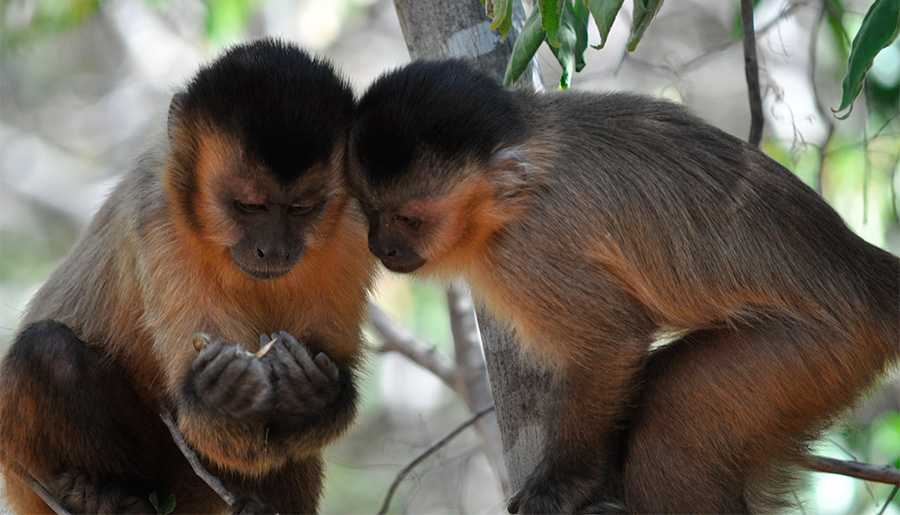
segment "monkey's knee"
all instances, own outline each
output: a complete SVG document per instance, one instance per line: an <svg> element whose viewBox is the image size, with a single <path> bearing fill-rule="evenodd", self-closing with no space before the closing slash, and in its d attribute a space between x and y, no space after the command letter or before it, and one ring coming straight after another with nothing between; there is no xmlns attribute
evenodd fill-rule
<svg viewBox="0 0 900 515"><path fill-rule="evenodd" d="M0 379L0 443L6 456L41 480L50 480L53 475L72 469L89 471L99 477L122 478L141 478L150 473L157 460L148 449L159 449L159 425L153 412L147 408L135 392L125 371L79 339L69 327L59 322L47 320L29 325L19 334L4 361Z"/></svg>

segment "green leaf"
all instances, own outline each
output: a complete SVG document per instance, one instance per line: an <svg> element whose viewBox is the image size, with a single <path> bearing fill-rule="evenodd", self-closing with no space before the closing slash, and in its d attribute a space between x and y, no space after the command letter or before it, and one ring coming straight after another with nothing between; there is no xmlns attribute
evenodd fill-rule
<svg viewBox="0 0 900 515"><path fill-rule="evenodd" d="M607 40L609 32L622 5L625 0L585 0L588 8L594 20L601 38L601 43L593 47L597 49L603 48Z"/></svg>
<svg viewBox="0 0 900 515"><path fill-rule="evenodd" d="M900 0L876 0L866 14L859 30L852 43L847 72L842 83L842 98L840 106L832 110L838 119L846 119L852 112L852 104L860 92L867 73L870 68L877 54L884 48L890 45L897 36L900 29ZM846 114L840 115L836 114L846 110Z"/></svg>
<svg viewBox="0 0 900 515"><path fill-rule="evenodd" d="M544 40L545 33L542 27L542 17L539 9L534 9L529 17L526 21L521 32L517 37L512 50L512 54L504 74L504 85L508 87L513 85L527 68L532 58Z"/></svg>
<svg viewBox="0 0 900 515"><path fill-rule="evenodd" d="M506 37L512 25L512 18L513 0L494 0L491 4L492 14L491 12L492 18L491 29L497 31L502 37Z"/></svg>
<svg viewBox="0 0 900 515"><path fill-rule="evenodd" d="M546 35L546 39L551 47L555 48L560 46L559 35L560 22L564 5L569 0L541 0L537 3L541 14L542 27Z"/></svg>
<svg viewBox="0 0 900 515"><path fill-rule="evenodd" d="M584 54L588 45L588 27L590 15L586 5L581 0L575 0L572 5L570 19L576 35L576 42L574 50L575 54L576 72L580 72L584 68L585 64Z"/></svg>
<svg viewBox="0 0 900 515"><path fill-rule="evenodd" d="M577 0L573 2L565 1L563 5L563 11L559 28L559 38L560 44L558 48L550 47L562 68L562 72L560 80L560 89L566 89L570 86L573 73L579 71L585 66L584 53L587 47L589 13L583 2Z"/></svg>
<svg viewBox="0 0 900 515"><path fill-rule="evenodd" d="M627 47L628 51L633 52L637 47L645 31L663 4L663 0L633 0L633 20L631 34L627 43Z"/></svg>
<svg viewBox="0 0 900 515"><path fill-rule="evenodd" d="M176 499L173 494L169 494L166 498L165 502L160 508L159 515L168 515L172 514L175 510L176 506Z"/></svg>

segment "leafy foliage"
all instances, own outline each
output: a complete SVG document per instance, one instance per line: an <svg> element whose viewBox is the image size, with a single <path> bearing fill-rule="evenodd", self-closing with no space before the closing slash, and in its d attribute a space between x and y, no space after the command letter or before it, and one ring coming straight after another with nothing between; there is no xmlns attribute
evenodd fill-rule
<svg viewBox="0 0 900 515"><path fill-rule="evenodd" d="M584 54L588 45L588 25L592 16L601 35L601 43L594 48L602 48L624 0L541 0L531 14L514 46L513 53L504 78L504 83L509 86L517 81L542 43L546 42L561 66L560 88L565 89L570 86L573 73L582 70L585 64ZM635 50L647 28L663 4L663 0L633 0L634 20L627 46L629 51ZM503 2L486 0L487 12L492 19L492 27L503 27L508 20L505 16L511 17L513 0ZM505 37L509 27L505 31L497 30ZM508 12L499 8L502 3Z"/></svg>
<svg viewBox="0 0 900 515"><path fill-rule="evenodd" d="M603 48L607 40L609 32L622 5L625 0L587 0L587 6L594 20L601 38L601 43L593 48L599 49Z"/></svg>
<svg viewBox="0 0 900 515"><path fill-rule="evenodd" d="M847 71L842 83L842 96L841 105L836 109L832 109L836 113L847 111L842 115L836 116L843 120L851 114L853 102L860 92L867 73L871 67L877 54L892 43L900 32L900 0L875 0L865 16L858 32L853 41L849 58Z"/></svg>

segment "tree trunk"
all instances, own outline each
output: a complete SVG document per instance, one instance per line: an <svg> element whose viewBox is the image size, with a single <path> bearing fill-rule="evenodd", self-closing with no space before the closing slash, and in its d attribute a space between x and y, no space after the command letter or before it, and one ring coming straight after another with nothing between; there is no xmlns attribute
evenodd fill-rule
<svg viewBox="0 0 900 515"><path fill-rule="evenodd" d="M521 487L541 456L546 435L547 415L559 398L560 389L547 374L540 371L523 356L513 333L479 306L477 317L487 369L487 377L480 371L480 380L467 380L467 403L471 409L478 409L473 399L489 399L492 393L497 415L483 418L480 432L486 439L486 450L489 459L498 471L504 491L508 495ZM479 0L395 0L395 5L409 53L413 59L457 57L467 59L475 66L498 80L502 79L516 36L524 21L524 13L520 3L516 2L513 27L507 39L502 39L490 29L483 5ZM496 458L492 459L492 448L497 448L495 419L499 426L503 460L506 466L505 474ZM536 68L532 67L520 86L542 89Z"/></svg>

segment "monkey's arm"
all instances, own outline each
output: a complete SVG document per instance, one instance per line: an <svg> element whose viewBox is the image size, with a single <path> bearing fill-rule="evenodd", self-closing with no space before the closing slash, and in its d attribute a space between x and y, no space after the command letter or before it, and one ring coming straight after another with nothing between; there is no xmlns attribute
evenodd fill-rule
<svg viewBox="0 0 900 515"><path fill-rule="evenodd" d="M316 453L345 430L355 416L357 395L352 367L338 364L327 354L315 351L286 332L281 332L260 339L274 342L272 349L262 360L271 363L276 393L275 407L269 426L269 438L288 440L292 456L302 458Z"/></svg>
<svg viewBox="0 0 900 515"><path fill-rule="evenodd" d="M509 501L510 513L578 513L590 502L613 501L618 497L617 474L617 440L629 400L633 398L636 378L645 353L646 345L636 344L609 344L589 350L578 364L568 363L563 371L564 395L558 415L547 429L547 434L551 436L544 449L542 459L531 473L522 489Z"/></svg>

